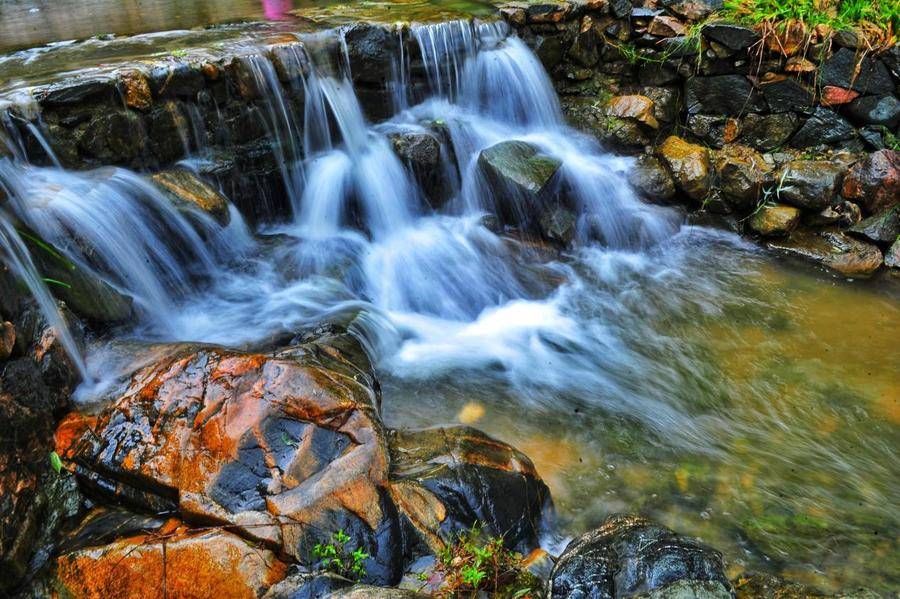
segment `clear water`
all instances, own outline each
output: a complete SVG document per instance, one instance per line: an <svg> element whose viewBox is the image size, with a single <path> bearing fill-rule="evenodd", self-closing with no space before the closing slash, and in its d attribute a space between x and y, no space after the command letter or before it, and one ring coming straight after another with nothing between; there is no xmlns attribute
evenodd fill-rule
<svg viewBox="0 0 900 599"><path fill-rule="evenodd" d="M582 531L612 511L640 511L722 548L733 567L771 570L830 589L865 584L885 592L900 585L900 517L895 506L900 484L898 388L900 292L892 282L862 285L786 268L729 233L684 225L677 211L641 202L625 183L630 160L606 154L592 141L563 126L552 87L533 54L499 26L454 23L416 27L411 34L423 45L432 91L423 99L409 93L403 57L398 57L394 100L400 111L386 123L366 123L343 64L318 64L307 79L307 112L294 115L278 97L267 63L254 65L262 83L269 86L266 124L278 133L284 179L293 193L294 218L250 234L236 212L228 228L173 212L138 175L117 169L73 173L3 160L0 177L13 192L18 215L78 261L136 298L141 321L92 346L86 366L101 382L81 388L79 400L93 403L114 395L126 372L160 352L158 341L200 341L259 348L326 319L349 321L373 352L384 382L384 416L390 425L474 424L528 452L555 493L561 535ZM578 204L581 220L576 248L563 254L489 231L482 216L503 200L481 178L474 164L481 149L511 138L528 141L562 161L561 182ZM438 214L429 209L415 180L391 150L386 135L439 121L452 145L455 198ZM306 137L301 152L292 147L301 125Z"/></svg>

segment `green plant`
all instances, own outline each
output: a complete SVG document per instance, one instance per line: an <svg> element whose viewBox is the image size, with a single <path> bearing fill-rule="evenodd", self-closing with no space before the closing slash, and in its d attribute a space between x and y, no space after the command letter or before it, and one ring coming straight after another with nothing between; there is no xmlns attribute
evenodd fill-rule
<svg viewBox="0 0 900 599"><path fill-rule="evenodd" d="M351 551L348 546L352 538L341 528L331 536L331 542L325 543L317 543L313 548L313 556L320 564L321 569L331 572L352 580L360 580L366 576L365 560L371 556L359 547Z"/></svg>
<svg viewBox="0 0 900 599"><path fill-rule="evenodd" d="M60 474L63 469L63 463L60 457L56 451L54 451L49 454L50 464L52 468L56 474Z"/></svg>
<svg viewBox="0 0 900 599"><path fill-rule="evenodd" d="M477 524L472 529L460 532L452 543L448 544L438 553L436 571L443 577L444 583L443 588L448 596L456 596L486 592L492 596L518 599L541 596L541 585L539 580L524 568L522 556L505 548L502 537L486 536Z"/></svg>
<svg viewBox="0 0 900 599"><path fill-rule="evenodd" d="M900 151L900 138L894 134L888 129L886 127L882 127L882 137L886 148L896 151Z"/></svg>

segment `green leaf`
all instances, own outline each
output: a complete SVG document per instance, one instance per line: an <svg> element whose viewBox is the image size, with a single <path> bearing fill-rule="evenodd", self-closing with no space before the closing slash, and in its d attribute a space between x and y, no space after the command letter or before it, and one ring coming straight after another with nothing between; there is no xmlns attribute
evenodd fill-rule
<svg viewBox="0 0 900 599"><path fill-rule="evenodd" d="M60 457L56 451L51 452L49 457L51 466L56 473L60 474L63 468L63 463Z"/></svg>
<svg viewBox="0 0 900 599"><path fill-rule="evenodd" d="M45 277L43 280L44 282L62 287L68 289L72 288L70 284L54 279Z"/></svg>

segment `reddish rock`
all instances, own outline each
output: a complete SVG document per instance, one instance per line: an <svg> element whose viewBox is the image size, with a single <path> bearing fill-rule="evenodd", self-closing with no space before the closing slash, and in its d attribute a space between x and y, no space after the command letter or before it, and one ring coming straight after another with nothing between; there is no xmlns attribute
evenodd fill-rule
<svg viewBox="0 0 900 599"><path fill-rule="evenodd" d="M195 532L181 528L167 534L141 535L122 539L108 545L81 549L58 558L58 578L63 588L74 597L80 599L100 599L138 597L145 599L161 599L171 597L205 599L253 599L262 595L268 587L285 577L287 567L271 551L255 546L229 532L218 530Z"/></svg>
<svg viewBox="0 0 900 599"><path fill-rule="evenodd" d="M826 86L822 88L821 99L821 104L830 107L847 104L858 98L860 94L857 91L834 86Z"/></svg>
<svg viewBox="0 0 900 599"><path fill-rule="evenodd" d="M842 189L842 196L861 205L864 210L870 214L878 213L900 203L900 152L885 149L873 153L851 167L844 179Z"/></svg>
<svg viewBox="0 0 900 599"><path fill-rule="evenodd" d="M129 107L140 110L146 110L150 108L152 104L152 94L147 76L142 72L136 69L133 69L119 73L119 78L125 103Z"/></svg>

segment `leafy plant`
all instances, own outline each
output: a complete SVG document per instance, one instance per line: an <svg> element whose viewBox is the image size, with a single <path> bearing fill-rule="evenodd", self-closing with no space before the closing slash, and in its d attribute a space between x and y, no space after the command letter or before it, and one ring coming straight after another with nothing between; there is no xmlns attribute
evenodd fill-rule
<svg viewBox="0 0 900 599"><path fill-rule="evenodd" d="M351 551L348 546L352 539L344 530L340 529L331 536L331 543L317 543L313 548L313 556L320 564L321 569L354 580L360 580L366 576L365 560L371 556L361 548L357 547Z"/></svg>
<svg viewBox="0 0 900 599"><path fill-rule="evenodd" d="M485 592L493 596L521 599L541 596L541 585L539 580L524 568L522 556L505 548L502 537L491 537L484 534L480 526L476 525L472 529L459 533L453 543L447 545L439 552L436 571L444 580L443 589L448 596L457 596Z"/></svg>
<svg viewBox="0 0 900 599"><path fill-rule="evenodd" d="M56 474L61 474L63 467L63 463L60 457L56 451L54 451L49 454L50 464L52 468Z"/></svg>

